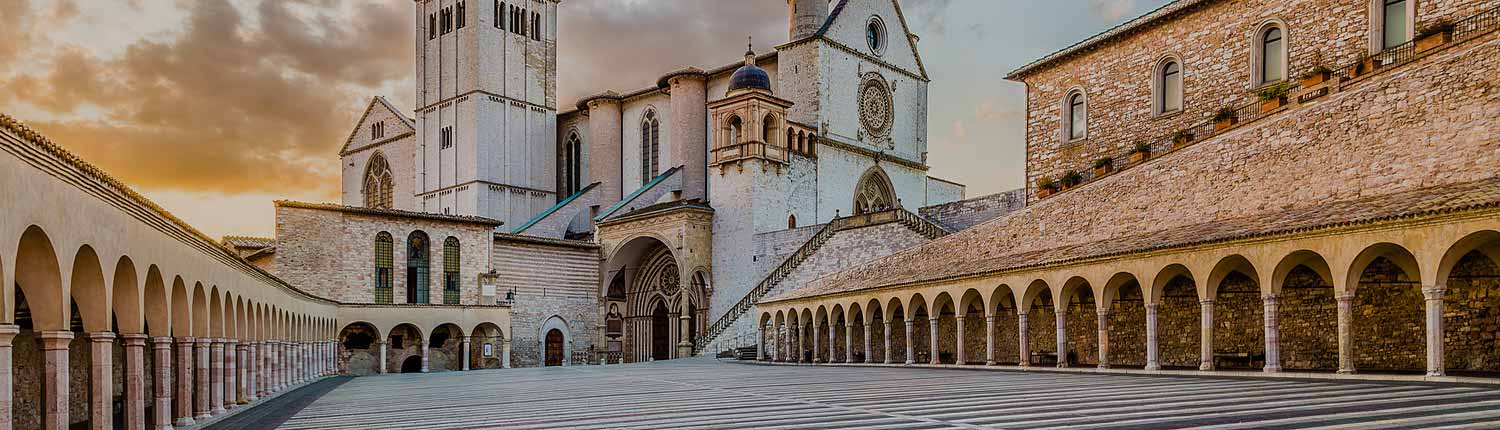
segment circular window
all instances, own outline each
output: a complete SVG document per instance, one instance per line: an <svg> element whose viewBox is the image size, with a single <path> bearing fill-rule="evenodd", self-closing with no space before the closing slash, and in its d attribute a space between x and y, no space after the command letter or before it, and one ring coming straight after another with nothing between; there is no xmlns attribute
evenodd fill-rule
<svg viewBox="0 0 1500 430"><path fill-rule="evenodd" d="M860 90L859 111L861 122L870 133L882 137L888 131L893 119L893 113L891 95L883 80L875 78L865 80Z"/></svg>
<svg viewBox="0 0 1500 430"><path fill-rule="evenodd" d="M867 25L867 42L872 52L878 55L883 54L886 46L886 30L883 21L878 17L871 17Z"/></svg>

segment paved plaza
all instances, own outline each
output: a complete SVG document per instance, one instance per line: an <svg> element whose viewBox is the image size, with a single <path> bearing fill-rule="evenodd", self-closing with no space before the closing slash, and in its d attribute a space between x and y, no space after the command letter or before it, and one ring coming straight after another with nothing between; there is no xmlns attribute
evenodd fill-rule
<svg viewBox="0 0 1500 430"><path fill-rule="evenodd" d="M281 429L572 429L769 428L792 429L1081 428L1361 428L1500 428L1500 388L1473 386L1042 373L910 368L773 366L691 359L613 366L583 366L364 377L346 381L319 397L294 414L262 412L261 429L277 423ZM326 391L315 385L288 395L300 396L304 390ZM290 408L286 402L265 407Z"/></svg>

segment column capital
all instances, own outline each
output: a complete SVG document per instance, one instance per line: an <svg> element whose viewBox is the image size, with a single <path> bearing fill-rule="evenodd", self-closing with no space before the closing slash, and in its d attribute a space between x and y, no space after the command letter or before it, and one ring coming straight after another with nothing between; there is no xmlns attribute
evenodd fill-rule
<svg viewBox="0 0 1500 430"><path fill-rule="evenodd" d="M214 338L204 337L199 337L201 338L196 338L194 343L199 346L211 346L214 342Z"/></svg>
<svg viewBox="0 0 1500 430"><path fill-rule="evenodd" d="M1199 301L1200 306L1201 305L1205 305L1206 306L1213 305L1215 301L1214 299L1204 299Z"/></svg>
<svg viewBox="0 0 1500 430"><path fill-rule="evenodd" d="M1433 285L1423 286L1421 290L1424 296L1428 300L1442 300L1446 293L1447 288L1446 285L1441 284L1437 285Z"/></svg>
<svg viewBox="0 0 1500 430"><path fill-rule="evenodd" d="M119 337L123 345L128 346L145 346L148 339L148 336L144 334L121 334Z"/></svg>
<svg viewBox="0 0 1500 430"><path fill-rule="evenodd" d="M1112 308L1101 308L1096 310L1097 315L1102 318L1106 318L1112 315Z"/></svg>
<svg viewBox="0 0 1500 430"><path fill-rule="evenodd" d="M0 347L8 346L12 345L13 338L19 333L20 329L18 325L8 324L0 325Z"/></svg>
<svg viewBox="0 0 1500 430"><path fill-rule="evenodd" d="M237 339L234 339L231 338L223 340L226 344L235 345L239 344L241 342Z"/></svg>
<svg viewBox="0 0 1500 430"><path fill-rule="evenodd" d="M117 337L114 332L104 331L99 332L90 332L85 335L90 342L100 343L113 342Z"/></svg>
<svg viewBox="0 0 1500 430"><path fill-rule="evenodd" d="M1156 303L1146 302L1148 303L1144 303L1144 308L1149 311L1155 311L1160 308L1160 303Z"/></svg>
<svg viewBox="0 0 1500 430"><path fill-rule="evenodd" d="M1334 294L1337 301L1344 302L1352 301L1351 300L1356 297L1357 293L1355 292L1342 292Z"/></svg>
<svg viewBox="0 0 1500 430"><path fill-rule="evenodd" d="M70 342L74 337L74 333L70 331L42 331L37 333L37 337L41 340L43 350L67 350Z"/></svg>
<svg viewBox="0 0 1500 430"><path fill-rule="evenodd" d="M1263 302L1272 303L1278 302L1282 294L1274 293L1272 294L1268 294L1262 295Z"/></svg>
<svg viewBox="0 0 1500 430"><path fill-rule="evenodd" d="M192 344L196 342L196 338L189 336L181 336L173 338L176 340L173 342L180 344Z"/></svg>
<svg viewBox="0 0 1500 430"><path fill-rule="evenodd" d="M459 341L463 344L468 344L471 342L469 337L461 337Z"/></svg>

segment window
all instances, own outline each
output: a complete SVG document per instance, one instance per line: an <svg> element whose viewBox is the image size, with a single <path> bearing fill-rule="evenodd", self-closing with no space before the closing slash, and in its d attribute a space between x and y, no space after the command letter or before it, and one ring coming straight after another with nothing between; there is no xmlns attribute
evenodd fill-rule
<svg viewBox="0 0 1500 430"><path fill-rule="evenodd" d="M1084 139L1087 137L1087 103L1085 94L1079 90L1074 90L1069 92L1065 100L1063 110L1063 125L1065 142Z"/></svg>
<svg viewBox="0 0 1500 430"><path fill-rule="evenodd" d="M1378 16L1379 21L1378 25L1381 43L1381 50L1394 48L1407 42L1411 39L1412 32L1411 27L1411 18L1409 6L1411 0L1375 0L1381 2L1380 10Z"/></svg>
<svg viewBox="0 0 1500 430"><path fill-rule="evenodd" d="M420 231L411 233L408 242L407 265L407 302L421 304L429 303L428 297L430 282L430 258L429 241L427 235Z"/></svg>
<svg viewBox="0 0 1500 430"><path fill-rule="evenodd" d="M369 208L380 209L392 209L393 197L393 176L387 160L381 153L376 152L368 162L365 175L363 191L365 206Z"/></svg>
<svg viewBox="0 0 1500 430"><path fill-rule="evenodd" d="M448 34L451 30L452 20L451 8L443 8L440 12L440 23L441 29L440 33L444 35Z"/></svg>
<svg viewBox="0 0 1500 430"><path fill-rule="evenodd" d="M458 239L454 237L449 237L445 240L444 247L444 253L443 257L444 261L444 304L455 305L460 303L460 248Z"/></svg>
<svg viewBox="0 0 1500 430"><path fill-rule="evenodd" d="M466 23L466 14L465 3L461 1L457 3L457 14L456 21L457 21L456 28L463 28Z"/></svg>
<svg viewBox="0 0 1500 430"><path fill-rule="evenodd" d="M532 25L531 27L532 39L536 41L542 41L541 28L541 17L540 13L532 12Z"/></svg>
<svg viewBox="0 0 1500 430"><path fill-rule="evenodd" d="M505 26L503 24L502 17L501 13L506 5L502 4L499 0L494 0L493 19L494 23L493 24L495 28L504 30Z"/></svg>
<svg viewBox="0 0 1500 430"><path fill-rule="evenodd" d="M581 190L581 149L582 145L580 137L576 132L570 133L564 144L562 151L561 164L562 192L559 197L564 198L569 197Z"/></svg>
<svg viewBox="0 0 1500 430"><path fill-rule="evenodd" d="M762 123L763 131L762 137L765 144L770 145L773 143L773 138L776 134L776 121L773 115L767 114Z"/></svg>
<svg viewBox="0 0 1500 430"><path fill-rule="evenodd" d="M382 304L389 304L393 301L392 292L393 248L393 238L388 232L382 232L377 235L375 242L375 303Z"/></svg>
<svg viewBox="0 0 1500 430"><path fill-rule="evenodd" d="M435 14L429 14L428 31L429 29L429 41L435 38L437 34L437 19Z"/></svg>
<svg viewBox="0 0 1500 430"><path fill-rule="evenodd" d="M448 149L453 147L454 141L453 129L450 125L449 127L444 127L440 129L440 149Z"/></svg>
<svg viewBox="0 0 1500 430"><path fill-rule="evenodd" d="M741 144L742 137L743 121L737 116L733 116L729 121L727 146Z"/></svg>
<svg viewBox="0 0 1500 430"><path fill-rule="evenodd" d="M527 15L526 10L522 9L518 11L518 23L517 25L519 32L517 33L523 36L527 36Z"/></svg>
<svg viewBox="0 0 1500 430"><path fill-rule="evenodd" d="M790 214L788 218L788 229L793 229L797 228L797 220L795 214Z"/></svg>
<svg viewBox="0 0 1500 430"><path fill-rule="evenodd" d="M1279 22L1272 22L1264 25L1256 32L1252 47L1252 87L1259 87L1286 79L1287 73L1287 39L1284 25Z"/></svg>
<svg viewBox="0 0 1500 430"><path fill-rule="evenodd" d="M384 137L384 122L378 122L371 124L370 128L371 134L371 139L374 140L379 139Z"/></svg>
<svg viewBox="0 0 1500 430"><path fill-rule="evenodd" d="M644 116L641 127L641 159L642 185L652 179L658 174L660 150L660 126L654 110L649 110Z"/></svg>
<svg viewBox="0 0 1500 430"><path fill-rule="evenodd" d="M1183 107L1182 67L1176 59L1168 59L1163 61L1157 69L1156 78L1153 88L1156 92L1155 103L1156 113L1160 114L1180 111Z"/></svg>
<svg viewBox="0 0 1500 430"><path fill-rule="evenodd" d="M871 17L867 24L866 33L867 39L867 43L871 51L877 55L883 54L886 46L886 30L883 21L878 17Z"/></svg>

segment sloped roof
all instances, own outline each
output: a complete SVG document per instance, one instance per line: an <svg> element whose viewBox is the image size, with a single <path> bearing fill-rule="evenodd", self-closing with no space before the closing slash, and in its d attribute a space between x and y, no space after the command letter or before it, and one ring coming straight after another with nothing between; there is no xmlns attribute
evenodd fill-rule
<svg viewBox="0 0 1500 430"><path fill-rule="evenodd" d="M450 222L477 224L493 226L503 225L502 221L482 217L472 216L449 215L391 209L381 209L351 206L329 203L313 203L284 200L277 200L273 203L278 207L283 207L322 210L380 216L385 216L411 218Z"/></svg>
<svg viewBox="0 0 1500 430"><path fill-rule="evenodd" d="M1177 13L1198 5L1205 4L1216 0L1175 0L1143 15L1076 43L1019 68L1006 75L1006 80L1018 80L1025 75L1053 62L1094 47L1116 37L1127 34L1133 31L1173 16Z"/></svg>
<svg viewBox="0 0 1500 430"><path fill-rule="evenodd" d="M244 236L239 236L227 235L220 240L224 245L236 248L263 248L270 247L275 245L275 240L271 238Z"/></svg>
<svg viewBox="0 0 1500 430"><path fill-rule="evenodd" d="M919 51L916 46L918 42L917 37L910 32L910 28L907 21L904 16L904 13L899 1L895 0L891 0L901 25L906 36L913 55L917 64L918 72L924 79L928 79L929 77ZM839 2L831 11L828 17L818 31L814 34L805 38L788 42L787 45L816 38L824 38L831 27L832 23L841 15L850 0L839 0Z"/></svg>
<svg viewBox="0 0 1500 430"><path fill-rule="evenodd" d="M1255 238L1294 234L1405 219L1430 217L1453 213L1500 208L1500 177L1471 182L1424 188L1364 198L1322 203L1306 207L1202 223L1134 235L1039 250L993 256L971 255L963 250L980 248L972 242L993 240L991 234L968 234L952 235L866 264L826 278L806 287L762 301L769 302L998 273L1143 252ZM985 229L985 224L974 229Z"/></svg>
<svg viewBox="0 0 1500 430"><path fill-rule="evenodd" d="M390 111L406 125L413 130L417 129L414 119L408 117L399 109L395 107L382 96L374 96L372 100L356 122L352 129L350 134L345 141L339 152L340 156L349 152L353 139L360 130L365 121L377 105L382 106Z"/></svg>

